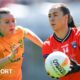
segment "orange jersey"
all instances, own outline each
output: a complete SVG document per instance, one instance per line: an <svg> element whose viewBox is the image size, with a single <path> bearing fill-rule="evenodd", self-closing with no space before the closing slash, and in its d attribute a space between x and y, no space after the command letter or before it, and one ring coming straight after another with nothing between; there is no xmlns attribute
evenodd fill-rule
<svg viewBox="0 0 80 80"><path fill-rule="evenodd" d="M21 80L22 78L21 68L23 57L22 59L22 55L24 51L24 43L23 45L24 41L23 43L24 34L23 30L22 30L18 28L17 30L16 28L16 33L10 36L10 38L8 37L1 37L0 40L0 59L5 57L10 54L10 50L13 50L14 48L15 47L20 44L20 45L16 51L16 53L14 57L14 59L20 58L19 59L21 60L17 60L13 62L11 62L6 65L1 69L0 70L0 80L6 80L4 79L9 80Z"/></svg>
<svg viewBox="0 0 80 80"><path fill-rule="evenodd" d="M54 34L52 35L44 42L42 50L43 57L45 58L52 52L56 50L61 51L68 55L69 58L73 59L79 63L80 65L80 30L75 28L73 28L69 30L67 34L63 40L59 38ZM80 80L80 72L75 72L77 73L70 74L59 79L62 80Z"/></svg>

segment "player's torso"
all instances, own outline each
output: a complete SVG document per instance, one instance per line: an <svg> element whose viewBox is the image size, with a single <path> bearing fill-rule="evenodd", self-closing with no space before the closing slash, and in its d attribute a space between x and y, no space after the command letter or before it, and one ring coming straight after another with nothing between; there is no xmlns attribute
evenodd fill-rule
<svg viewBox="0 0 80 80"><path fill-rule="evenodd" d="M65 53L70 57L68 58L71 58L75 60L80 63L80 48L78 44L78 38L77 40L78 35L77 37L76 32L71 31L70 35L69 36L65 41L61 42L57 41L52 35L50 43L51 42L50 46L51 45L50 49L51 47L51 52L56 51L56 50L61 51Z"/></svg>
<svg viewBox="0 0 80 80"><path fill-rule="evenodd" d="M1 38L0 41L0 58L3 58L10 54L10 52L16 52L15 56L14 57L14 61L8 64L3 67L3 72L1 71L2 69L0 69L0 78L1 80L5 80L5 78L7 78L6 80L15 80L12 78L13 79L9 79L9 78L14 77L15 79L16 80L16 79L18 75L17 75L18 73L20 78L21 74L21 69L22 61L22 57L24 50L23 37L24 39L24 32L22 30L18 29L17 29L15 34L13 35L11 35L13 36L9 38L8 36L8 38L6 37ZM4 71L8 70L7 71L7 72Z"/></svg>
<svg viewBox="0 0 80 80"><path fill-rule="evenodd" d="M56 50L61 51L68 55L70 59L74 59L76 61L80 64L80 45L78 44L78 40L79 34L78 36L77 31L72 31L70 35L65 41L61 42L60 42L54 39L56 38L52 37L51 36L50 43L51 41L50 47L51 45L50 49L52 50L50 50L51 52L56 51ZM71 74L67 76L61 78L60 80L80 80L80 72L76 72L78 73Z"/></svg>

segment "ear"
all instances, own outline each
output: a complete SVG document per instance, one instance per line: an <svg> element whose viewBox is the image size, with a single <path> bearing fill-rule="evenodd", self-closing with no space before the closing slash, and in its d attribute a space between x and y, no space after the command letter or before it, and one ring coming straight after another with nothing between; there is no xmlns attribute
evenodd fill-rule
<svg viewBox="0 0 80 80"><path fill-rule="evenodd" d="M65 16L65 17L67 20L69 16L68 15L67 13Z"/></svg>
<svg viewBox="0 0 80 80"><path fill-rule="evenodd" d="M64 18L67 23L68 23L69 17L67 14L63 16L65 17Z"/></svg>

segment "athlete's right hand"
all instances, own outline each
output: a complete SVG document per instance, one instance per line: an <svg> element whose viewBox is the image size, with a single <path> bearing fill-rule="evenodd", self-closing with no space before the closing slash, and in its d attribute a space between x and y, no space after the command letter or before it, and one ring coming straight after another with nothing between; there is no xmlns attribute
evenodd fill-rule
<svg viewBox="0 0 80 80"><path fill-rule="evenodd" d="M10 54L8 58L11 63L13 59L14 59L15 55L16 54Z"/></svg>
<svg viewBox="0 0 80 80"><path fill-rule="evenodd" d="M14 53L10 54L10 56L8 58L10 62L16 62L20 60L20 57L16 58L15 59L15 54L17 53Z"/></svg>
<svg viewBox="0 0 80 80"><path fill-rule="evenodd" d="M11 53L8 58L10 61L11 62L15 62L20 60L20 58L14 59L15 56L17 52L18 47L19 49L20 44L19 44L11 51L9 52Z"/></svg>

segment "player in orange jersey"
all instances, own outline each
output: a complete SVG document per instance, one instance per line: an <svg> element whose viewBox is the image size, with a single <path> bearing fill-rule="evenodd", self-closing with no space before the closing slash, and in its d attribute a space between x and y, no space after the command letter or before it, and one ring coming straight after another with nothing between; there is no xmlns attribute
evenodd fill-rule
<svg viewBox="0 0 80 80"><path fill-rule="evenodd" d="M22 27L18 26L17 28L15 24L15 19L13 15L7 10L3 8L1 8L0 11L0 80L6 80L4 79L9 80L22 80L22 71L21 73L22 59L23 61L22 55L24 51L24 38L26 38L30 40L34 43L38 45L40 47L42 47L43 42L42 41L38 36L28 29L26 29Z"/></svg>
<svg viewBox="0 0 80 80"><path fill-rule="evenodd" d="M54 51L61 51L68 55L68 56L71 60L72 65L71 67L71 71L65 76L59 79L62 80L80 80L80 64L79 66L80 62L80 30L76 28L76 25L75 27L74 22L72 18L69 10L65 5L66 4L60 3L56 3L56 5L55 3L49 11L48 18L49 16L49 21L51 25L52 29L54 32L43 44L42 53L43 53L43 57L45 58L51 53Z"/></svg>

